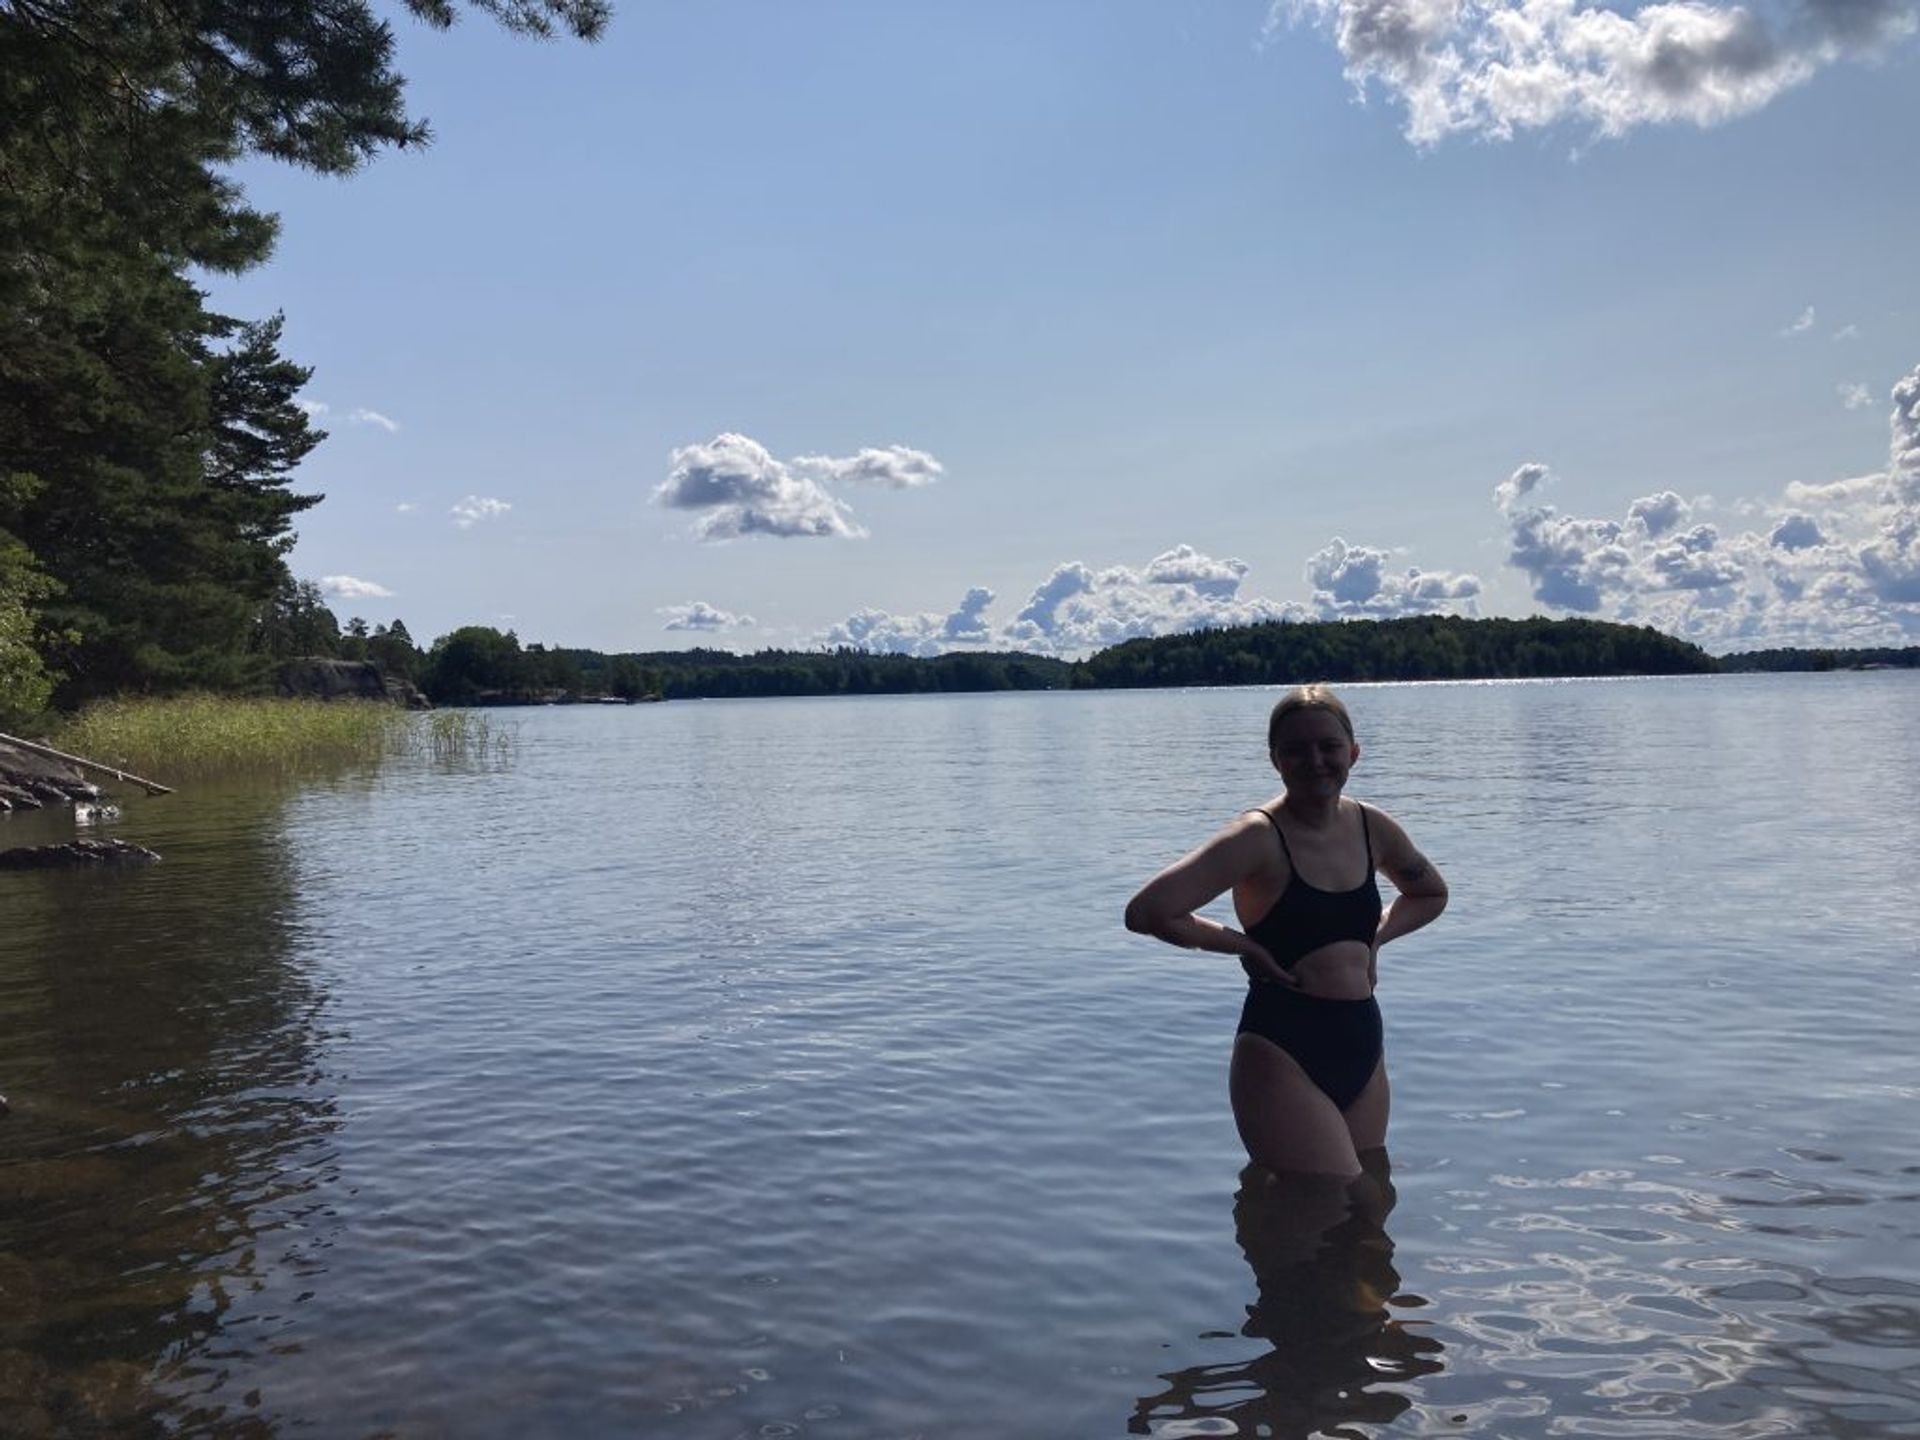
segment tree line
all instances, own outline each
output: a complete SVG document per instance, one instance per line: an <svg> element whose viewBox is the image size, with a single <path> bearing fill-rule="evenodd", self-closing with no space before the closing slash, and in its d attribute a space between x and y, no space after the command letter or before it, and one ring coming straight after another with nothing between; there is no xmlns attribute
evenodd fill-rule
<svg viewBox="0 0 1920 1440"><path fill-rule="evenodd" d="M1280 622L1129 641L1073 662L1019 652L956 652L926 659L845 648L815 651L765 650L747 655L713 649L609 654L592 649L523 644L514 632L483 626L463 626L420 649L401 620L371 627L357 617L340 626L313 587L294 585L273 633L277 653L373 661L386 673L413 681L437 704L512 704L606 698L631 700L894 694L1363 681L1712 673L1723 666L1700 648L1648 628L1588 620L1417 618L1384 621Z"/></svg>
<svg viewBox="0 0 1920 1440"><path fill-rule="evenodd" d="M119 693L257 687L270 667L272 613L291 580L285 561L295 517L322 498L293 487L294 469L325 437L295 400L311 371L282 353L282 315L230 316L210 307L195 275L240 273L264 262L274 245L278 219L252 207L232 175L235 162L261 155L325 174L347 174L384 148L425 144L428 128L406 110L391 30L367 0L305 4L258 0L0 0L0 720ZM467 0L518 33L597 35L609 16L606 0ZM434 28L454 23L456 0L405 0L405 11Z"/></svg>

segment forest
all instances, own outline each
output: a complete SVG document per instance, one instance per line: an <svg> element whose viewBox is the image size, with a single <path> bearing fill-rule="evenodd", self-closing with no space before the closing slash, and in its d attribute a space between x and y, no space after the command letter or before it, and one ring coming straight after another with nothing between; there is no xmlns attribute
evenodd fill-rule
<svg viewBox="0 0 1920 1440"><path fill-rule="evenodd" d="M369 629L362 619L338 628L315 594L289 624L300 634L300 652L377 662L385 672L411 679L437 704L549 703L583 699L666 699L883 694L1374 681L1715 673L1723 666L1700 648L1648 628L1585 620L1508 620L1429 616L1390 620L1274 623L1130 640L1075 662L1017 652L956 652L925 659L845 648L811 651L767 650L748 655L710 649L616 654L521 643L515 634L481 626L462 627L422 650L413 645L402 620Z"/></svg>

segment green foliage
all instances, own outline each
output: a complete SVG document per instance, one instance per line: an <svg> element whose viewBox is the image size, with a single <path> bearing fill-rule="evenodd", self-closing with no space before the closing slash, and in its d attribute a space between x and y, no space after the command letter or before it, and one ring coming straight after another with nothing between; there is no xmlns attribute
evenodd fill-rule
<svg viewBox="0 0 1920 1440"><path fill-rule="evenodd" d="M1717 669L1713 658L1697 647L1648 628L1585 620L1504 620L1431 616L1393 620L1259 625L1129 641L1095 654L1076 670L1075 684L1106 688L1433 679L1704 673Z"/></svg>
<svg viewBox="0 0 1920 1440"><path fill-rule="evenodd" d="M423 659L404 623L397 617L390 626L376 626L366 642L368 659L380 667L383 673L416 682L422 670Z"/></svg>
<svg viewBox="0 0 1920 1440"><path fill-rule="evenodd" d="M270 666L286 659L315 656L337 658L341 655L341 633L336 619L316 586L284 574L272 595L256 614L249 648Z"/></svg>
<svg viewBox="0 0 1920 1440"><path fill-rule="evenodd" d="M1869 647L1846 649L1779 648L1720 656L1720 668L1733 672L1785 672L1808 671L1821 672L1847 668L1920 668L1920 646L1902 647Z"/></svg>
<svg viewBox="0 0 1920 1440"><path fill-rule="evenodd" d="M466 626L436 640L428 655L420 685L435 703L469 704L484 697L521 698L526 694L528 670L516 635L483 626Z"/></svg>
<svg viewBox="0 0 1920 1440"><path fill-rule="evenodd" d="M275 220L250 208L230 176L236 160L261 154L326 173L348 173L384 146L423 143L427 129L406 113L390 28L367 0L167 0L0 0L0 476L0 531L53 586L7 588L12 684L35 687L57 673L62 705L110 693L255 686L282 638L274 634L294 516L320 498L291 490L291 473L322 437L293 401L310 372L280 355L281 317L251 323L208 312L189 268L239 272L264 260L273 245ZM609 15L605 0L473 0L473 6L522 34L597 36ZM444 28L457 14L451 0L406 0L415 17Z"/></svg>

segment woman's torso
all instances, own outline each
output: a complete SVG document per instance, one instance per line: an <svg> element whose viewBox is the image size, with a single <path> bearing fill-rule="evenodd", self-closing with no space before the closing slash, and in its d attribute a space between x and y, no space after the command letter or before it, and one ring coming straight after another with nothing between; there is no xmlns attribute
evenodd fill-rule
<svg viewBox="0 0 1920 1440"><path fill-rule="evenodd" d="M1383 910L1373 868L1371 824L1358 801L1342 799L1330 823L1317 830L1299 826L1280 803L1271 803L1256 813L1266 818L1258 822L1273 831L1271 862L1234 885L1234 903L1243 930L1296 976L1304 993L1330 998L1363 999L1372 993L1370 970L1372 936Z"/></svg>

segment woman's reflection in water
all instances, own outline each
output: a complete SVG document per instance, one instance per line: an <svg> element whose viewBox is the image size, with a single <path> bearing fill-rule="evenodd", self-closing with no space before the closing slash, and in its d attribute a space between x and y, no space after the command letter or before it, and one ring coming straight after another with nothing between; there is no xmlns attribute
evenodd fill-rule
<svg viewBox="0 0 1920 1440"><path fill-rule="evenodd" d="M1129 1429L1132 1434L1293 1436L1358 1435L1342 1425L1391 1423L1413 1403L1393 1386L1441 1371L1441 1342L1394 1317L1387 1308L1423 1305L1419 1297L1397 1294L1400 1278L1392 1263L1393 1245L1383 1226L1396 1198L1385 1150L1364 1152L1365 1177L1354 1184L1328 1177L1276 1176L1252 1164L1242 1171L1234 1208L1236 1237L1255 1275L1256 1296L1240 1334L1267 1342L1272 1348L1254 1359L1230 1364L1196 1366L1164 1376L1168 1388L1138 1401Z"/></svg>

